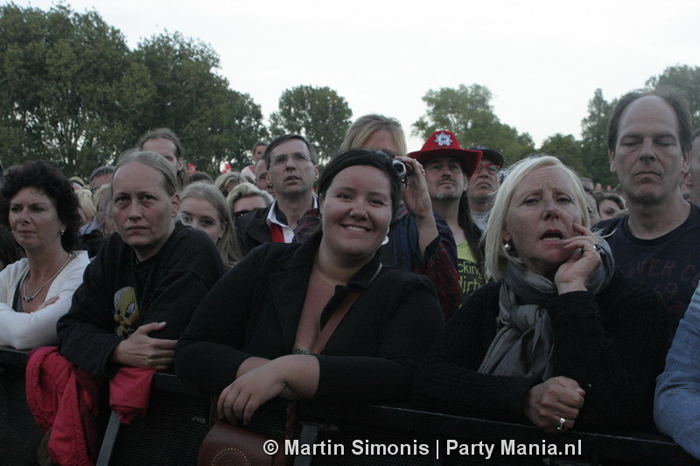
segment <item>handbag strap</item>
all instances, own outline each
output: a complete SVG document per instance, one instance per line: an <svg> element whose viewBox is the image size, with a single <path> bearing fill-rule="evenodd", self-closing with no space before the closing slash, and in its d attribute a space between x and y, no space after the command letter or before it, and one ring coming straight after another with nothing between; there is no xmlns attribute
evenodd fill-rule
<svg viewBox="0 0 700 466"><path fill-rule="evenodd" d="M351 307L360 295L361 291L349 291L342 302L331 316L321 332L318 336L311 350L311 354L320 354L323 349L330 338ZM368 286L376 277L382 268L382 264L380 263L375 273L369 281Z"/></svg>
<svg viewBox="0 0 700 466"><path fill-rule="evenodd" d="M349 291L341 303L331 316L316 340L311 350L311 354L320 354L323 349L330 338L351 307L360 295L361 291ZM290 440L294 438L294 434L296 423L296 401L290 400L287 405L286 411L285 434L285 440ZM369 281L368 285L373 281L382 269L382 265L380 262L375 273ZM285 456L284 460L289 461Z"/></svg>
<svg viewBox="0 0 700 466"><path fill-rule="evenodd" d="M323 330L322 330L313 346L311 353L318 354L322 351L328 341L352 305L360 295L361 291L350 291L329 319ZM286 408L285 431L285 440L290 440L294 438L294 434L296 423L296 401L290 400L287 404ZM212 421L218 420L217 406L218 396L212 394L210 408L210 430L213 425ZM380 262L375 273L369 281L368 285L373 281L382 269L382 265ZM289 458L284 455L282 455L280 460L283 464L289 462ZM236 425L236 422L231 422L232 425Z"/></svg>

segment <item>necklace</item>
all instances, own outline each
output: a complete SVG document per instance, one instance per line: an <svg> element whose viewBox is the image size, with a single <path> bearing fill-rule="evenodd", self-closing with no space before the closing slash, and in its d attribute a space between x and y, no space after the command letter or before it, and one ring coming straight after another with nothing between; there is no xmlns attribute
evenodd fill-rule
<svg viewBox="0 0 700 466"><path fill-rule="evenodd" d="M58 270L55 274L42 285L36 293L31 296L30 297L27 291L27 281L29 277L30 272L25 276L24 283L24 290L22 299L28 303L32 302L41 292L46 286L56 278L74 256L75 255L71 252L62 266Z"/></svg>

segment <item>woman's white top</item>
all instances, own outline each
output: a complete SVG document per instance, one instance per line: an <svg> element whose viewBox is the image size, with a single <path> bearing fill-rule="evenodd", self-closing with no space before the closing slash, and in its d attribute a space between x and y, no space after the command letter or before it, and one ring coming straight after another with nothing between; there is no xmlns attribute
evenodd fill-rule
<svg viewBox="0 0 700 466"><path fill-rule="evenodd" d="M28 260L24 258L9 265L0 272L0 345L9 346L19 349L27 349L55 344L57 339L56 324L59 318L69 311L74 291L82 284L84 270L90 262L86 251L74 251L76 257L72 259L54 280L48 290L46 300L58 296L58 300L42 309L31 313L15 311L12 306L19 283L26 275L29 269Z"/></svg>

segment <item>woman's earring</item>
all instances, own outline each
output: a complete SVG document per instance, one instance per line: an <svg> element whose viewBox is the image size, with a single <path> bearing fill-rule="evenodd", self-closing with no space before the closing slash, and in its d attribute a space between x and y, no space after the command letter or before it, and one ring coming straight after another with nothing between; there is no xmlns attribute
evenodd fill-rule
<svg viewBox="0 0 700 466"><path fill-rule="evenodd" d="M510 254L512 250L512 244L511 246L510 242L506 241L503 246L503 247L506 252L506 253Z"/></svg>

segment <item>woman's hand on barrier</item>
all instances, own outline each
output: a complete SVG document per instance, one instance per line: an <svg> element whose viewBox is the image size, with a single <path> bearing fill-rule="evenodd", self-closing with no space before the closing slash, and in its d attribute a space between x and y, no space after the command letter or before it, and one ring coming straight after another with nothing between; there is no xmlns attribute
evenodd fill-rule
<svg viewBox="0 0 700 466"><path fill-rule="evenodd" d="M141 326L131 335L125 340L119 343L112 353L111 358L116 362L125 366L158 370L164 370L171 366L173 362L175 348L177 344L177 340L152 338L148 336L151 332L159 330L165 327L166 322L153 322Z"/></svg>
<svg viewBox="0 0 700 466"><path fill-rule="evenodd" d="M585 392L575 380L561 376L548 379L544 382L533 387L528 391L524 413L533 423L547 432L554 433L572 428L584 403ZM562 418L565 422L561 423Z"/></svg>
<svg viewBox="0 0 700 466"><path fill-rule="evenodd" d="M309 398L314 396L318 387L320 370L318 360L315 356L307 355L287 355L275 359L247 372L239 377L222 391L218 400L217 407L219 418L225 418L233 422L236 418L242 419L245 424L249 422L256 410L264 403L277 396L289 399Z"/></svg>
<svg viewBox="0 0 700 466"><path fill-rule="evenodd" d="M242 419L244 424L248 424L256 410L264 403L281 394L287 387L273 360L238 377L235 381L224 389L220 395L217 405L219 419L227 419L233 423L236 418Z"/></svg>

